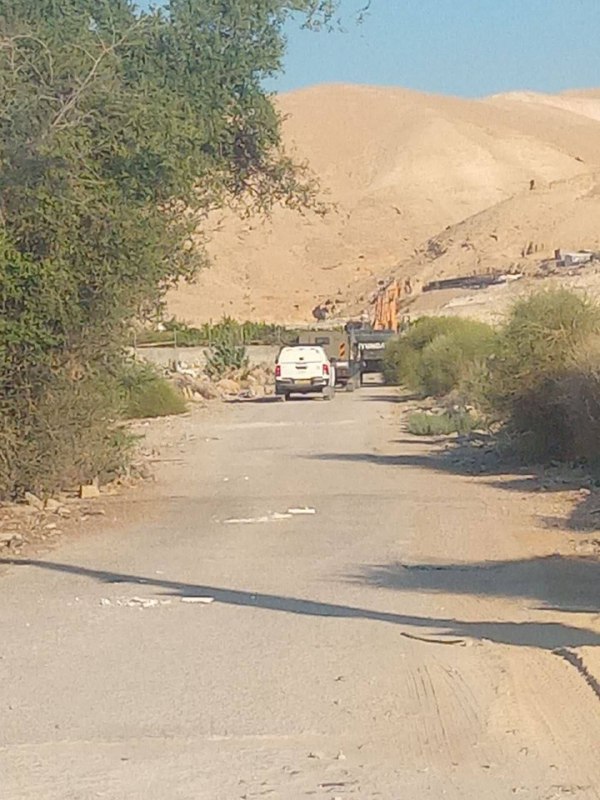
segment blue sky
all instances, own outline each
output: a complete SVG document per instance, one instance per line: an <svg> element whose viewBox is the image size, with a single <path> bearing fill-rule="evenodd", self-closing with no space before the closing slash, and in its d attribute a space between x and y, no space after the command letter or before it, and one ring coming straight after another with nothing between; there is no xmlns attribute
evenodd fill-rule
<svg viewBox="0 0 600 800"><path fill-rule="evenodd" d="M360 26L353 23L354 12L365 4L365 0L341 0L345 31L331 33L302 31L290 25L288 32L289 45L285 73L269 84L269 88L282 91L325 82L344 82L402 86L419 90L466 96L477 96L517 89L527 89L552 92L570 88L600 87L600 0L372 0L371 12Z"/></svg>

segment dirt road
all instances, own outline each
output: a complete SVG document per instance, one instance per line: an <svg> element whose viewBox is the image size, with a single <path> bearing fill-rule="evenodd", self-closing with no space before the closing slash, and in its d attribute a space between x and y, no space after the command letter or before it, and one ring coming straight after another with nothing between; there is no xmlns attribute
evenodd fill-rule
<svg viewBox="0 0 600 800"><path fill-rule="evenodd" d="M71 540L46 555L0 569L0 796L6 800L230 800L258 798L507 799L600 798L600 686L599 562L565 556L563 532L535 527L526 495L490 478L471 478L446 471L428 447L406 438L397 423L397 408L380 388L334 400L231 405L212 420L198 414L178 423L183 441L162 465L156 486L130 496L135 522ZM293 508L316 513L287 514Z"/></svg>

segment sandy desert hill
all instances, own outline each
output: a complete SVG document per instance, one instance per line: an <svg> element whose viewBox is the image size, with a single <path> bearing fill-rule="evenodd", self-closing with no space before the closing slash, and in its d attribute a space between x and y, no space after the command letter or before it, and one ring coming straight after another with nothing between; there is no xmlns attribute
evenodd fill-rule
<svg viewBox="0 0 600 800"><path fill-rule="evenodd" d="M517 297L537 289L563 286L582 289L588 294L600 297L600 270L592 266L579 270L562 270L553 276L541 278L544 272L540 267L541 262L552 257L555 249L572 250L585 249L600 251L600 173L594 173L550 184L546 187L521 193L447 229L423 245L415 256L405 260L391 273L403 278L410 277L417 290L428 282L495 271L503 272L512 271L526 276L518 282L474 292L462 289L438 291L424 294L416 291L406 309L413 315L428 313L454 313L497 322ZM350 298L349 309L357 308L356 299Z"/></svg>
<svg viewBox="0 0 600 800"><path fill-rule="evenodd" d="M429 95L400 89L339 85L326 85L281 96L277 101L286 117L284 133L288 151L308 162L320 179L326 199L336 206L324 219L277 209L269 223L225 218L209 245L214 264L195 283L170 294L169 309L178 318L196 323L228 314L239 318L289 323L310 321L312 307L328 298L344 306L360 303L378 279L395 272L420 280L443 274L469 274L475 266L497 266L517 260L525 243L533 241L551 252L555 247L588 247L597 244L600 199L594 174L600 174L600 91L576 91L554 96L521 92L474 100ZM448 252L434 263L425 255L427 240L438 236Z"/></svg>

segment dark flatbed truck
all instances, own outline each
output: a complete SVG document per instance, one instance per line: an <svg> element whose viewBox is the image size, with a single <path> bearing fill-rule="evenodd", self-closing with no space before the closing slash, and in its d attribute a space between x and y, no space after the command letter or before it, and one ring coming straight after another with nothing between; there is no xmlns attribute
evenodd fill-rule
<svg viewBox="0 0 600 800"><path fill-rule="evenodd" d="M351 334L347 331L323 331L310 331L303 334L299 339L298 344L307 345L317 345L323 347L330 361L335 365L336 379L336 386L352 392L360 383L360 362L356 359L357 351L352 347Z"/></svg>
<svg viewBox="0 0 600 800"><path fill-rule="evenodd" d="M349 335L354 357L359 364L360 385L364 384L364 375L383 373L383 361L387 342L398 335L393 331L376 331L363 327L361 328L351 328Z"/></svg>
<svg viewBox="0 0 600 800"><path fill-rule="evenodd" d="M322 346L330 361L335 364L336 374L336 386L352 391L362 385L366 374L374 374L382 372L385 347L388 341L398 335L393 331L374 331L371 327L358 323L348 323L344 331L308 331L299 338L298 344Z"/></svg>

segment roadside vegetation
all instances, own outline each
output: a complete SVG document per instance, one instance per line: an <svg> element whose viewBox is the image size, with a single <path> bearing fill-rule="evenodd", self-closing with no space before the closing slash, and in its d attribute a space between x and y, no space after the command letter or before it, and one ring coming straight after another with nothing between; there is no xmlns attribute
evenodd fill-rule
<svg viewBox="0 0 600 800"><path fill-rule="evenodd" d="M190 278L206 263L201 227L209 212L231 207L241 214L267 215L276 204L323 213L314 179L282 151L279 116L263 81L280 69L285 48L284 27L291 17L310 26L328 25L337 4L334 0L268 0L254 5L242 0L220 3L167 1L145 9L131 0L18 0L4 6L0 21L0 311L0 501L28 491L47 493L72 483L87 483L126 459L125 443L118 422L123 413L120 373L133 326L155 316L167 288Z"/></svg>
<svg viewBox="0 0 600 800"><path fill-rule="evenodd" d="M484 324L444 318L424 318L414 323L406 335L390 344L386 354L386 380L426 397L450 397L458 410L455 414L416 414L408 419L411 432L429 435L455 431L464 432L466 416L502 433L516 453L526 462L546 461L584 462L593 467L600 465L600 305L565 289L535 294L517 303L502 326L495 330Z"/></svg>
<svg viewBox="0 0 600 800"><path fill-rule="evenodd" d="M243 346L254 345L261 345L265 346L291 344L299 333L281 326L266 323L242 322L226 317L218 323L207 323L198 327L190 326L174 319L161 323L161 329L143 328L136 331L132 338L132 344L137 345L171 346L188 347L211 346L224 340Z"/></svg>
<svg viewBox="0 0 600 800"><path fill-rule="evenodd" d="M443 436L455 433L462 434L467 434L472 432L482 425L481 420L474 416L471 412L462 410L435 413L422 411L410 414L407 420L407 429L409 433L419 436Z"/></svg>
<svg viewBox="0 0 600 800"><path fill-rule="evenodd" d="M175 415L185 413L187 409L184 399L171 384L150 365L132 362L125 364L118 378L118 389L122 407L122 414L125 419L136 419Z"/></svg>
<svg viewBox="0 0 600 800"><path fill-rule="evenodd" d="M384 369L384 377L388 383L401 385L414 392L427 396L443 396L458 388L477 364L483 364L494 351L497 343L497 333L491 326L472 320L444 316L420 318L410 327L404 336L389 343L386 354Z"/></svg>

